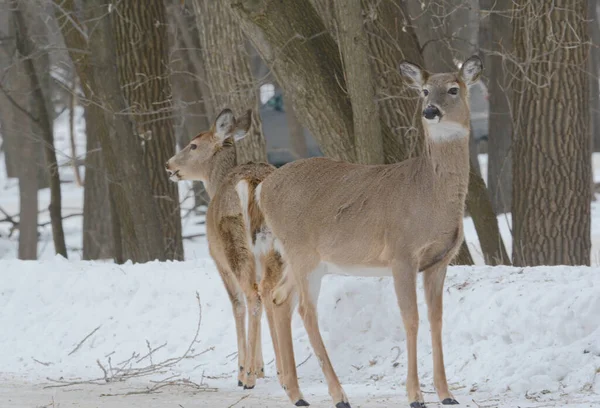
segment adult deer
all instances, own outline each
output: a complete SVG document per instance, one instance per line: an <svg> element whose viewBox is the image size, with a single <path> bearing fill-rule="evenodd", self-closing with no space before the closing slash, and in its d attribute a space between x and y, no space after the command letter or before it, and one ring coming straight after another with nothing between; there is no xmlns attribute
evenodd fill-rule
<svg viewBox="0 0 600 408"><path fill-rule="evenodd" d="M458 250L463 239L463 215L469 175L468 139L470 128L470 114L467 87L479 78L483 65L478 57L470 57L456 73L430 74L414 64L403 62L399 68L412 87L419 90L423 104L422 117L427 147L423 156L388 165L358 165L322 158L315 158L293 162L275 171L257 187L256 194L267 223L275 237L285 265L282 279L274 291L273 303L282 305L294 290L299 293L299 310L312 346L324 373L333 402L337 408L349 408L350 404L330 361L319 331L316 307L322 278L325 273L371 276L392 276L406 333L408 357L407 393L411 408L425 408L417 372L417 345L418 317L416 284L418 271L422 271L433 345L434 384L443 405L458 404L447 387L442 348L442 295L447 266ZM281 347L283 375L282 382L291 400L296 401L301 395L287 356L293 350ZM278 330L291 323L276 322Z"/></svg>
<svg viewBox="0 0 600 408"><path fill-rule="evenodd" d="M236 166L235 142L245 137L251 125L251 110L237 120L230 109L225 109L219 114L210 130L200 133L182 150L166 162L166 169L172 181L189 180L199 180L203 182L211 200L206 213L206 227L209 250L222 279L232 305L237 335L239 372L238 385L248 389L254 388L257 377L265 377L260 335L262 308L261 298L272 299L271 292L281 277L282 263L279 253L272 248L272 239L266 239L263 217L254 201L254 189L275 168L265 163L252 163ZM269 301L264 304L275 350L277 367L280 374L279 342L288 348L292 348L291 326L287 332L283 329L279 341L274 323L273 304ZM248 335L246 339L246 304L249 310L248 319ZM291 316L291 305L288 301L288 311L277 310ZM238 184L244 187L239 196L235 188Z"/></svg>

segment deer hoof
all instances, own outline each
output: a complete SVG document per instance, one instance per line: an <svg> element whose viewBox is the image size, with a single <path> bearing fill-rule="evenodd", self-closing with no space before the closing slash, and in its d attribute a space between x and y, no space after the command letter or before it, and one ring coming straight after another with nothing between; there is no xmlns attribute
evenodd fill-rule
<svg viewBox="0 0 600 408"><path fill-rule="evenodd" d="M347 402L340 402L336 404L336 408L351 408L350 404Z"/></svg>
<svg viewBox="0 0 600 408"><path fill-rule="evenodd" d="M310 404L304 400L302 399L298 400L295 404L295 406L301 407L302 406L309 406Z"/></svg>
<svg viewBox="0 0 600 408"><path fill-rule="evenodd" d="M452 398L447 398L442 401L443 406L444 405L459 405L459 402L456 400Z"/></svg>
<svg viewBox="0 0 600 408"><path fill-rule="evenodd" d="M424 402L415 401L416 402L412 402L410 405L411 408L426 408L426 406Z"/></svg>
<svg viewBox="0 0 600 408"><path fill-rule="evenodd" d="M241 380L238 380L238 387L243 387L243 384Z"/></svg>
<svg viewBox="0 0 600 408"><path fill-rule="evenodd" d="M244 390L248 389L249 390L254 389L255 386L250 386L244 385L243 388Z"/></svg>

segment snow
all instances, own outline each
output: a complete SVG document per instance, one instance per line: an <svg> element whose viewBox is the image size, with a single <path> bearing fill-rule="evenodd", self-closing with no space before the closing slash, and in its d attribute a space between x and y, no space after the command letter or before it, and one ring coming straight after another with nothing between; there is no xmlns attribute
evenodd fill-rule
<svg viewBox="0 0 600 408"><path fill-rule="evenodd" d="M230 305L217 271L209 257L192 261L118 265L94 262L72 262L57 257L47 261L27 262L12 260L0 261L0 327L6 328L0 341L0 366L4 375L18 376L22 381L47 383L46 378L93 378L103 376L95 360L108 366L108 354L114 366L137 352L143 356L147 351L146 340L153 348L166 343L153 357L155 362L182 355L194 337L199 314L195 292L199 293L202 312L199 340L194 346L194 352L209 351L191 360L182 362L161 377L178 374L197 382L204 380L224 393L236 392L236 359L230 355L236 351L236 339ZM502 399L528 396L550 401L574 395L600 402L600 374L600 268L570 267L506 268L478 267L452 267L448 273L445 297L444 338L447 374L457 399L471 401L471 390L479 397L487 395ZM405 337L391 279L329 276L324 279L318 307L323 336L332 360L349 396L374 398L392 396L397 403L403 402L406 367ZM308 359L299 369L300 383L307 397L327 398L327 390L300 319L296 315L293 324L295 350L298 363ZM420 295L419 370L424 391L432 391L431 345L424 301ZM264 391L285 403L285 396L277 384L267 325L263 318L263 350L268 378L252 392L255 397ZM98 326L96 331L72 355L68 354ZM96 394L107 392L100 387Z"/></svg>
<svg viewBox="0 0 600 408"><path fill-rule="evenodd" d="M109 261L81 262L81 217L75 216L64 221L70 261L53 255L50 226L40 228L39 261L16 261L18 231L9 238L10 224L0 224L0 407L178 407L280 407L291 406L277 382L268 326L263 318L262 344L267 377L250 392L236 388L237 348L231 307L218 274L208 254L205 238L184 241L186 261L116 265ZM445 291L444 342L447 374L452 391L464 407L600 407L600 202L593 202L592 211L593 267L485 268L471 219L465 219L465 233L478 267L450 267ZM323 339L353 407L405 406L406 353L404 332L390 277L324 277L318 309ZM91 379L103 376L97 362L107 367L129 359L133 353L146 354L149 347L163 346L153 356L153 362L181 356L193 341L199 315L196 291L199 295L202 317L198 340L193 346L193 353L205 353L182 361L162 373L122 383L45 389L52 379ZM305 398L315 406L331 406L323 377L299 317L293 317L294 342L300 382ZM437 406L437 396L433 393L431 347L426 311L420 288L419 373L428 406ZM180 388L165 388L162 394L104 398L100 394L129 392L174 374L218 388L218 392L200 394ZM64 215L82 213L83 189L76 186L70 165L61 166ZM3 158L0 154L0 206L11 215L19 213L18 181L6 178ZM59 163L66 164L70 159L65 113L55 123ZM192 213L183 220L184 235L204 233L203 216ZM184 215L189 211L192 200L188 182L179 183ZM499 216L500 229L510 252L510 214ZM84 151L83 117L77 112L77 143L80 156ZM50 194L47 189L39 192L40 210L47 208ZM594 155L595 179L600 182L600 155ZM479 156L485 177L487 156ZM48 213L40 213L40 222L48 221ZM147 364L147 359L134 364L134 368Z"/></svg>

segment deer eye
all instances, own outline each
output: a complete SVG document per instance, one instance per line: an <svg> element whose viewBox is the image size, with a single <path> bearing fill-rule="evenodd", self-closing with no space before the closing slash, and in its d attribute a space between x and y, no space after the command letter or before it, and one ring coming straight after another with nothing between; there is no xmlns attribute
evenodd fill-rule
<svg viewBox="0 0 600 408"><path fill-rule="evenodd" d="M190 148L191 150L195 150L197 147L197 145L195 144L190 144Z"/></svg>
<svg viewBox="0 0 600 408"><path fill-rule="evenodd" d="M453 95L457 95L459 91L459 88L457 87L453 87L448 90L449 95L450 94Z"/></svg>
<svg viewBox="0 0 600 408"><path fill-rule="evenodd" d="M429 90L425 89L423 89L423 92L424 96L428 96L429 94Z"/></svg>

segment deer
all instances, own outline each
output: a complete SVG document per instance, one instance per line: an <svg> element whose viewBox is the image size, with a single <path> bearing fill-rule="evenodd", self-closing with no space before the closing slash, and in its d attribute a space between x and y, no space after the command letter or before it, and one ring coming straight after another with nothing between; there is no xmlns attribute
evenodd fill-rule
<svg viewBox="0 0 600 408"><path fill-rule="evenodd" d="M274 290L272 301L276 306L286 304L290 298L298 298L298 309L311 344L326 379L329 393L336 408L350 408L350 404L330 361L319 330L316 305L318 301L322 279L325 274L339 274L359 276L391 276L406 334L407 364L406 390L410 408L425 408L417 371L417 335L419 323L416 286L418 274L422 274L433 348L434 386L442 405L457 405L457 401L449 390L445 370L442 343L443 288L448 265L458 251L463 239L463 217L469 177L469 149L470 115L468 87L477 81L484 66L476 55L465 61L457 72L431 74L415 64L405 61L398 66L408 86L418 90L422 106L422 121L426 148L421 156L392 164L376 165L354 164L327 158L311 158L291 162L273 172L254 189L257 203L262 212L275 246L283 258L283 275ZM301 396L294 370L290 365L293 349L280 347L283 374L280 380L291 401L297 401ZM279 331L292 324L284 314L276 324Z"/></svg>
<svg viewBox="0 0 600 408"><path fill-rule="evenodd" d="M254 389L257 378L265 377L260 334L263 305L262 299L271 299L271 293L282 276L282 260L265 230L264 220L255 201L254 188L276 169L267 163L251 163L236 165L235 143L246 136L252 123L252 111L248 110L243 117L236 118L230 109L224 109L217 117L209 130L200 133L184 148L166 162L165 167L171 181L192 180L202 181L210 198L206 216L206 233L210 254L223 281L233 312L237 336L238 358L238 386L248 389ZM287 349L292 347L291 327L282 327L279 337L275 327L274 305L269 300L264 305L275 352L278 376L282 375L278 353L280 343ZM288 309L278 308L278 312L291 316L293 306L288 302ZM297 406L308 405L302 398L298 398ZM246 312L248 308L248 333L246 336ZM295 366L293 354L291 364ZM244 187L238 192L238 186Z"/></svg>

